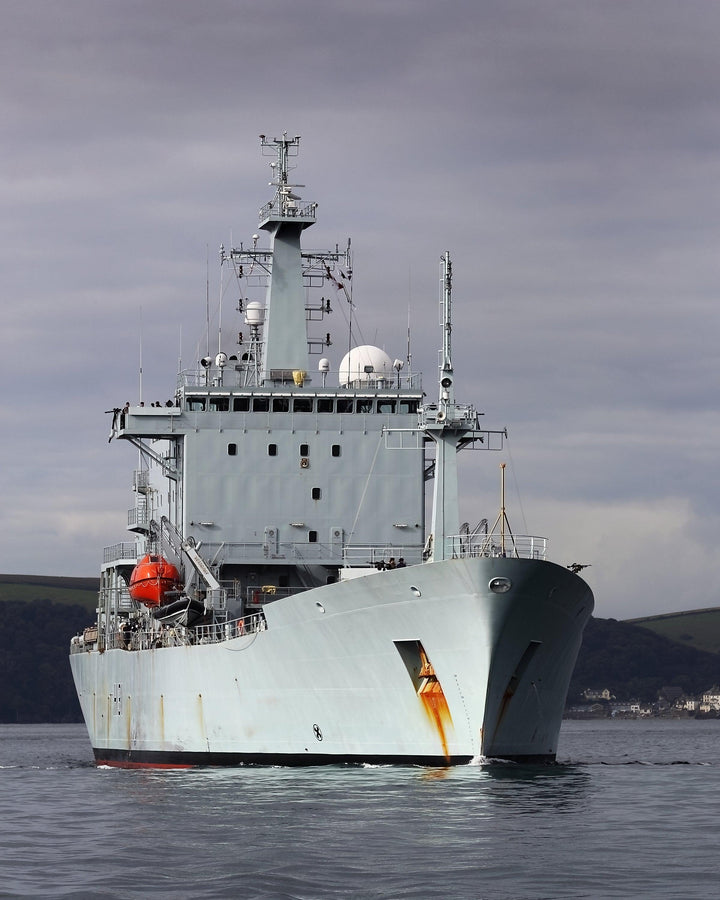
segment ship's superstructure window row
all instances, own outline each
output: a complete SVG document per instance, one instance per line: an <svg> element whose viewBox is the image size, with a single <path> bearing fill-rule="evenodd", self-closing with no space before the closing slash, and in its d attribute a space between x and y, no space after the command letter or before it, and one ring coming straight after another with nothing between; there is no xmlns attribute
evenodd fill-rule
<svg viewBox="0 0 720 900"><path fill-rule="evenodd" d="M235 412L309 413L370 414L413 414L418 412L419 400L414 398L380 397L297 397L261 395L228 397L188 395L185 398L185 410L192 412L226 412L231 410Z"/></svg>

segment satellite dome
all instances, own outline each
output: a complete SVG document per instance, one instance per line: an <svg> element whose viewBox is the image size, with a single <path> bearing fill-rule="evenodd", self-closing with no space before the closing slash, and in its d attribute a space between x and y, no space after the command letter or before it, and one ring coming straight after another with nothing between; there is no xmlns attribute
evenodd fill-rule
<svg viewBox="0 0 720 900"><path fill-rule="evenodd" d="M346 386L355 382L367 383L382 380L392 380L393 374L393 364L389 356L382 349L369 345L364 345L352 349L344 356L340 364L339 381L341 386Z"/></svg>
<svg viewBox="0 0 720 900"><path fill-rule="evenodd" d="M247 325L263 325L265 309L262 303L258 301L251 301L246 304L245 311L245 320Z"/></svg>

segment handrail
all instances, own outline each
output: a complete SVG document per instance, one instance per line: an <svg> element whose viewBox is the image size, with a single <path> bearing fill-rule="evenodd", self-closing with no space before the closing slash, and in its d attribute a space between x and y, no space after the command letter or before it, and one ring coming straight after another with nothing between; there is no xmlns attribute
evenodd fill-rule
<svg viewBox="0 0 720 900"><path fill-rule="evenodd" d="M173 646L220 643L238 637L260 633L267 630L267 623L263 612L259 611L236 619L188 628L181 625L159 625L152 629L134 629L117 630L105 635L103 641L105 649L122 649L130 651L154 649ZM98 636L97 627L85 629L84 635L74 637L71 641L71 653L87 652L97 648ZM123 618L116 619L124 625L128 621Z"/></svg>
<svg viewBox="0 0 720 900"><path fill-rule="evenodd" d="M536 536L507 534L503 537L497 533L486 534L482 533L477 535L467 534L454 535L446 537L446 558L487 557L507 557L546 560L548 538Z"/></svg>
<svg viewBox="0 0 720 900"><path fill-rule="evenodd" d="M227 396L232 389L242 396L270 394L277 390L277 381L283 385L283 389L302 396L307 395L307 385L313 384L319 397L342 398L369 395L393 398L398 398L398 391L416 394L422 391L422 373L380 374L370 382L366 377L340 386L341 376L340 370L334 370L324 373L309 372L304 380L304 389L298 388L293 379L291 370L279 370L286 373L284 378L268 378L267 384L261 387L248 386L240 376L249 367L248 363L238 362L224 368L222 384L215 384L207 369L190 368L180 371L177 376L177 386L181 389L187 389L211 396ZM166 412L163 407L159 410L143 408L144 413ZM304 417L309 413L298 413ZM177 414L178 408L171 408Z"/></svg>
<svg viewBox="0 0 720 900"><path fill-rule="evenodd" d="M376 545L350 545L345 547L343 553L343 565L348 566L367 566L378 567L380 563L387 565L392 558L396 562L402 558L407 566L422 562L422 547L417 545L374 544Z"/></svg>
<svg viewBox="0 0 720 900"><path fill-rule="evenodd" d="M122 560L137 560L137 545L133 542L122 542L104 548L103 555L103 563L106 564Z"/></svg>

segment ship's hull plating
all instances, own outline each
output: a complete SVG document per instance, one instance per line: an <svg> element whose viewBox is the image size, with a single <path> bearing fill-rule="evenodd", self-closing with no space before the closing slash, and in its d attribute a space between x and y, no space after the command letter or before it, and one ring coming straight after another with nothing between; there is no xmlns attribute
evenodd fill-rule
<svg viewBox="0 0 720 900"><path fill-rule="evenodd" d="M141 650L82 651L71 654L72 670L97 763L119 766L166 766L268 764L303 765L346 762L438 764L463 763L480 756L527 761L553 761L567 690L585 625L593 606L592 593L581 578L554 564L532 560L499 558L451 560L372 574L274 601L266 607L267 630L220 642ZM492 593L488 583L499 575L511 580L507 593Z"/></svg>

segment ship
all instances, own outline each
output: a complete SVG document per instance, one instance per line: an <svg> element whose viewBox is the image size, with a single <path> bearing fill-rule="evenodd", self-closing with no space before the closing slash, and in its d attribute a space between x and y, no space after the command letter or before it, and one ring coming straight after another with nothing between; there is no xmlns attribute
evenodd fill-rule
<svg viewBox="0 0 720 900"><path fill-rule="evenodd" d="M206 354L179 372L165 404L140 402L113 409L110 441L132 445L135 464L125 540L104 549L96 620L70 641L70 665L96 764L119 767L358 764L454 765L495 760L534 763L554 762L569 683L594 595L574 567L549 561L545 537L514 534L504 505L504 463L499 465L499 515L461 523L458 452L504 451L507 431L484 429L475 406L456 401L452 348L452 264L449 251L439 252L439 358L436 385L424 392L421 374L413 371L411 351L401 360L353 337L352 243L326 250L305 249L301 238L316 219L317 203L304 201L292 179L301 138L279 137L260 136L261 155L271 158L273 197L259 210L258 232L237 246L220 248L220 282L232 295L242 331L206 333ZM334 365L329 318L342 312L342 359Z"/></svg>

